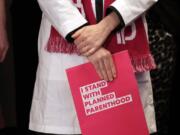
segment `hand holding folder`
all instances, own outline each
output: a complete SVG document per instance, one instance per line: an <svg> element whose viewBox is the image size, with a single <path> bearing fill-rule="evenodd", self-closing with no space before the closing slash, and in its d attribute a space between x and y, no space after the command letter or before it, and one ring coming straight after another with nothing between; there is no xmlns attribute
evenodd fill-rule
<svg viewBox="0 0 180 135"><path fill-rule="evenodd" d="M131 63L130 58L127 51L124 51L119 53L113 54L113 56L117 71L117 77L112 82L108 82L100 79L91 63L87 63L67 69L66 71L70 86L79 121L80 127L83 135L147 135L149 134L139 94L138 87Z"/></svg>

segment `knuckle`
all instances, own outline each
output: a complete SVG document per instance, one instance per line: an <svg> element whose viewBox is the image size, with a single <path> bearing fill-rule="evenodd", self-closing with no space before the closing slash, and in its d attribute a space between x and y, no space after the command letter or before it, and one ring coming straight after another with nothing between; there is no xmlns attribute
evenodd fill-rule
<svg viewBox="0 0 180 135"><path fill-rule="evenodd" d="M97 61L100 61L102 59L102 55L98 55L97 57Z"/></svg>
<svg viewBox="0 0 180 135"><path fill-rule="evenodd" d="M106 52L103 56L104 58L108 58L109 56L108 52L107 54Z"/></svg>
<svg viewBox="0 0 180 135"><path fill-rule="evenodd" d="M112 55L111 54L108 50L106 53L106 54L108 57Z"/></svg>
<svg viewBox="0 0 180 135"><path fill-rule="evenodd" d="M94 64L97 68L98 63L97 59L92 59L93 66Z"/></svg>

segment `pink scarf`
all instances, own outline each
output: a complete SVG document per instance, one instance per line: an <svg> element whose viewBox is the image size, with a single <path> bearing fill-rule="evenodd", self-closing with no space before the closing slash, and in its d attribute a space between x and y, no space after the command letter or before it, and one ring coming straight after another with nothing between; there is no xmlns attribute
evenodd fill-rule
<svg viewBox="0 0 180 135"><path fill-rule="evenodd" d="M106 41L104 45L111 53L114 53L125 50L128 50L132 61L132 65L133 65L135 71L140 72L147 71L155 68L156 66L153 58L150 52L147 38L143 21L141 16L140 18L136 19L131 25L126 27L121 30L121 32L112 32ZM59 53L66 53L70 54L75 53L79 54L75 45L67 42L56 30L52 25L50 36L47 44L47 48L46 48L48 52ZM86 18L90 24L96 24L96 19L94 15L92 6L91 1L92 0L82 0L82 2L86 16ZM104 6L105 10L103 11L106 11L107 7L115 0L105 0ZM77 0L73 0L75 4Z"/></svg>

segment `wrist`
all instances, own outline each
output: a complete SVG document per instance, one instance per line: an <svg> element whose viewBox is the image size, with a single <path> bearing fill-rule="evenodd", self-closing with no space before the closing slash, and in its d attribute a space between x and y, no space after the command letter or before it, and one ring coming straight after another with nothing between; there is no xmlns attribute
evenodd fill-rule
<svg viewBox="0 0 180 135"><path fill-rule="evenodd" d="M104 30L108 31L110 34L120 23L120 21L118 15L114 12L111 13L107 16L102 20L103 21L98 22L104 26Z"/></svg>

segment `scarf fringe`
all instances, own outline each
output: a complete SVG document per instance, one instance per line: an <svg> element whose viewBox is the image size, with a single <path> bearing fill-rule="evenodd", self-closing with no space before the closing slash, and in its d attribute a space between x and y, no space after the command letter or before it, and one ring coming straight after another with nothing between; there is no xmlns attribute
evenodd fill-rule
<svg viewBox="0 0 180 135"><path fill-rule="evenodd" d="M74 53L79 54L78 50L77 49L76 45L72 44L73 43L68 43L65 39L59 36L55 36L50 38L49 39L46 47L46 51L56 53L65 53L72 54Z"/></svg>
<svg viewBox="0 0 180 135"><path fill-rule="evenodd" d="M156 68L156 66L153 56L150 54L146 54L148 55L138 56L140 57L135 56L131 57L131 61L135 72L142 72L149 71Z"/></svg>

